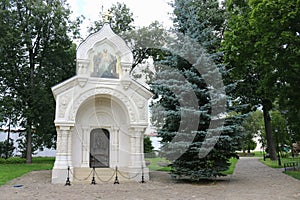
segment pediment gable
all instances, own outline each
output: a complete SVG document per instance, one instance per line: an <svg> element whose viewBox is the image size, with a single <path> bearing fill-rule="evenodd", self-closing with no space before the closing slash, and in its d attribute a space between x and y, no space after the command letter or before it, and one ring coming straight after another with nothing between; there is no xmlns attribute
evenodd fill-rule
<svg viewBox="0 0 300 200"><path fill-rule="evenodd" d="M111 47L110 48L114 49L114 51L120 55L122 64L123 63L133 63L133 57L132 53L130 49L122 38L113 32L109 24L105 23L101 30L95 33L88 36L87 39L82 42L78 47L76 56L78 60L85 60L89 59L89 54L91 50L96 49L97 46L101 46L101 44L106 44Z"/></svg>

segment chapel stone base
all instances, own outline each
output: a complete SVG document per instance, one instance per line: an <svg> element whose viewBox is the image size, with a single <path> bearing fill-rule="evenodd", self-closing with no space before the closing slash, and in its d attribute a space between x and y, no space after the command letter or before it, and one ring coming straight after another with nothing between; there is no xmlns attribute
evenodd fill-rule
<svg viewBox="0 0 300 200"><path fill-rule="evenodd" d="M148 181L149 179L149 168L142 168L144 169L133 167L126 168L122 168L118 169L117 177L115 168L96 168L94 173L92 168L70 168L69 175L69 181L76 184L87 183L91 183L94 176L96 183L114 183L117 179L119 183L124 182L128 182L133 181L137 182ZM67 180L68 174L68 169L52 169L52 184L65 184Z"/></svg>
<svg viewBox="0 0 300 200"><path fill-rule="evenodd" d="M65 184L67 180L68 174L68 169L53 169L52 172L52 184ZM73 182L73 176L69 176L69 181ZM72 174L73 170L71 167L69 173Z"/></svg>

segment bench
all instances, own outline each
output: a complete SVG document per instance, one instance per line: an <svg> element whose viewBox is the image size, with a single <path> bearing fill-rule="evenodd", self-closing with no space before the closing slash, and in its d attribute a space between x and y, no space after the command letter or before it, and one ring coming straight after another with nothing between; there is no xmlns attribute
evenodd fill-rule
<svg viewBox="0 0 300 200"><path fill-rule="evenodd" d="M291 170L295 171L296 170L300 169L300 163L296 162L287 162L289 163L284 163L284 171Z"/></svg>

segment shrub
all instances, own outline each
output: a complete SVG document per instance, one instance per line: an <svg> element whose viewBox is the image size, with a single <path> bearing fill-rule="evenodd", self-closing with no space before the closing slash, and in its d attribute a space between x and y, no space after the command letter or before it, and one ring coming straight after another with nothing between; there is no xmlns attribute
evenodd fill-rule
<svg viewBox="0 0 300 200"><path fill-rule="evenodd" d="M26 159L24 158L15 157L11 157L7 159L1 158L0 159L0 164L18 164L25 163L26 161Z"/></svg>
<svg viewBox="0 0 300 200"><path fill-rule="evenodd" d="M3 158L5 157L6 158L12 157L13 156L13 152L15 148L14 145L13 139L9 139L9 142L6 141L8 140L2 141L0 143L0 157Z"/></svg>

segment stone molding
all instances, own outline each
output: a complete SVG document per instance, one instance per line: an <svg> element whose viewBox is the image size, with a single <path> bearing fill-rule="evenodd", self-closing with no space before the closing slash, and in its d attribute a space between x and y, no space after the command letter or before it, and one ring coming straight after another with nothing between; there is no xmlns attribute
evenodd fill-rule
<svg viewBox="0 0 300 200"><path fill-rule="evenodd" d="M93 47L97 44L102 43L108 43L112 46L119 52L120 52L121 60L121 64L125 64L128 63L132 64L133 62L133 56L131 51L122 38L115 34L111 29L110 25L106 23L104 25L101 30L95 33L88 36L79 46L77 50L77 59L89 60L88 55L89 50L94 48Z"/></svg>

